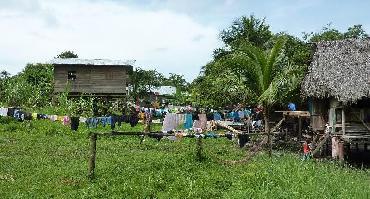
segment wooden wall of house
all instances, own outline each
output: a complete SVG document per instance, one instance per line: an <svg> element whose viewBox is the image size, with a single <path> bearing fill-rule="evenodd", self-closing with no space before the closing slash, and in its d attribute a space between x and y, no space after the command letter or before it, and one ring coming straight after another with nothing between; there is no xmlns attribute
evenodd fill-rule
<svg viewBox="0 0 370 199"><path fill-rule="evenodd" d="M106 94L110 93L113 94L122 94L126 93L126 85L129 80L129 72L131 66L105 66L83 65L54 65L54 92L64 92L69 82L70 87L72 92L77 93L83 93ZM68 71L76 71L76 80L68 80Z"/></svg>
<svg viewBox="0 0 370 199"><path fill-rule="evenodd" d="M310 124L314 131L324 131L325 129L325 125L328 121L328 117L329 103L328 99L317 99L313 98L310 103L311 119L311 124Z"/></svg>

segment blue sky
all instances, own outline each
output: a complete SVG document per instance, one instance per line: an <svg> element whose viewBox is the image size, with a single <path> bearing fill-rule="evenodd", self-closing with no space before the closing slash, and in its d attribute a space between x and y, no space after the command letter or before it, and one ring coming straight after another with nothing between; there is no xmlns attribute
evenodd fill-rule
<svg viewBox="0 0 370 199"><path fill-rule="evenodd" d="M230 25L232 21L243 15L248 16L252 14L260 18L265 17L273 32L285 32L301 37L303 32L318 31L328 23L332 23L332 27L344 31L350 26L357 24L362 24L364 29L370 33L370 11L370 1L358 0L345 1L341 0L261 0L257 1L247 0L141 0L56 0L52 1L44 0L0 0L0 70L6 70L13 74L21 71L27 63L46 62L64 50L73 50L82 58L136 59L135 66L147 69L156 69L164 74L173 73L183 74L189 82L197 76L201 67L211 60L212 50L223 45L218 37L220 31Z"/></svg>

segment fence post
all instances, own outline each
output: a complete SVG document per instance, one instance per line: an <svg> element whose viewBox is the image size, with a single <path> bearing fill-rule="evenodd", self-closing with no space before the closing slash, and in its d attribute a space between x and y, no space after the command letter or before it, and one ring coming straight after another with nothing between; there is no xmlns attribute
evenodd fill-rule
<svg viewBox="0 0 370 199"><path fill-rule="evenodd" d="M88 169L88 176L90 180L94 178L95 161L96 159L96 147L97 133L92 133L90 136L90 153Z"/></svg>
<svg viewBox="0 0 370 199"><path fill-rule="evenodd" d="M197 139L196 137L196 160L198 161L202 161L204 158L203 149L203 145L202 138L200 135Z"/></svg>

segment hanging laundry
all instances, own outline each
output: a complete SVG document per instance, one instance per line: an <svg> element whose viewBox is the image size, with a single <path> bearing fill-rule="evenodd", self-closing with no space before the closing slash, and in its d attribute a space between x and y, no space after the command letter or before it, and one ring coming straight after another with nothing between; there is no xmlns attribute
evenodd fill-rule
<svg viewBox="0 0 370 199"><path fill-rule="evenodd" d="M247 109L243 112L245 112L245 117L250 117L251 114L251 110L249 109Z"/></svg>
<svg viewBox="0 0 370 199"><path fill-rule="evenodd" d="M89 128L97 128L98 122L99 124L99 119L97 118L87 118L85 122L88 129Z"/></svg>
<svg viewBox="0 0 370 199"><path fill-rule="evenodd" d="M25 112L21 111L17 109L15 110L14 111L14 116L13 117L19 121L24 121L25 119Z"/></svg>
<svg viewBox="0 0 370 199"><path fill-rule="evenodd" d="M113 115L113 116L108 117L111 128L112 131L113 129L114 131L115 127L117 120L117 116Z"/></svg>
<svg viewBox="0 0 370 199"><path fill-rule="evenodd" d="M244 119L245 115L244 111L240 110L238 111L238 115L240 119Z"/></svg>
<svg viewBox="0 0 370 199"><path fill-rule="evenodd" d="M57 115L49 115L49 119L54 122L55 121L57 121L58 117Z"/></svg>
<svg viewBox="0 0 370 199"><path fill-rule="evenodd" d="M135 127L138 123L139 119L138 118L138 114L135 112L133 112L130 116L130 123L131 127Z"/></svg>
<svg viewBox="0 0 370 199"><path fill-rule="evenodd" d="M12 117L14 117L14 113L16 109L17 110L16 108L8 108L7 116Z"/></svg>
<svg viewBox="0 0 370 199"><path fill-rule="evenodd" d="M80 117L80 123L85 123L87 119L88 118L82 117Z"/></svg>
<svg viewBox="0 0 370 199"><path fill-rule="evenodd" d="M221 115L218 113L214 113L213 117L214 115L214 120L217 121L218 121L222 120Z"/></svg>
<svg viewBox="0 0 370 199"><path fill-rule="evenodd" d="M48 119L48 115L44 114L37 114L37 119Z"/></svg>
<svg viewBox="0 0 370 199"><path fill-rule="evenodd" d="M7 116L8 112L8 108L0 108L0 116L4 116L3 117Z"/></svg>
<svg viewBox="0 0 370 199"><path fill-rule="evenodd" d="M107 123L107 118L105 117L98 117L98 121L101 122L102 126L105 127Z"/></svg>
<svg viewBox="0 0 370 199"><path fill-rule="evenodd" d="M70 118L68 116L64 116L63 119L63 125L69 125L70 121Z"/></svg>
<svg viewBox="0 0 370 199"><path fill-rule="evenodd" d="M125 121L125 115L123 114L124 115L117 116L117 124L120 128L122 123L123 122Z"/></svg>
<svg viewBox="0 0 370 199"><path fill-rule="evenodd" d="M32 119L35 120L37 119L37 113L32 113Z"/></svg>
<svg viewBox="0 0 370 199"><path fill-rule="evenodd" d="M207 119L206 114L199 114L199 128L202 128L200 129L205 130L207 127Z"/></svg>
<svg viewBox="0 0 370 199"><path fill-rule="evenodd" d="M193 115L188 113L186 114L185 115L185 119L184 128L187 129L191 129L189 128L193 127Z"/></svg>
<svg viewBox="0 0 370 199"><path fill-rule="evenodd" d="M71 126L71 130L76 131L78 130L79 124L79 117L72 117L70 118L71 124L70 122Z"/></svg>
<svg viewBox="0 0 370 199"><path fill-rule="evenodd" d="M192 114L185 114L185 120L184 127L185 129L189 129L192 128L193 124Z"/></svg>
<svg viewBox="0 0 370 199"><path fill-rule="evenodd" d="M57 121L61 121L59 122L63 123L64 116L57 116Z"/></svg>
<svg viewBox="0 0 370 199"><path fill-rule="evenodd" d="M236 112L233 112L233 121L235 122L239 122L240 120L240 118L238 112L234 111Z"/></svg>

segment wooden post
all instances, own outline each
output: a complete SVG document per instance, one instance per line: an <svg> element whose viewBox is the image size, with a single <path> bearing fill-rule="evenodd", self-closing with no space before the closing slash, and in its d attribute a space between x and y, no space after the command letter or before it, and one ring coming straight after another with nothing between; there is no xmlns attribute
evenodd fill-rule
<svg viewBox="0 0 370 199"><path fill-rule="evenodd" d="M345 152L344 147L344 143L343 141L339 141L338 146L338 157L339 161L343 163L344 161L344 157L345 153L344 155Z"/></svg>
<svg viewBox="0 0 370 199"><path fill-rule="evenodd" d="M344 136L345 132L345 115L344 106L342 109L342 133Z"/></svg>
<svg viewBox="0 0 370 199"><path fill-rule="evenodd" d="M197 137L196 144L196 160L198 161L202 161L204 159L203 152L203 145L202 138L200 135L198 139Z"/></svg>
<svg viewBox="0 0 370 199"><path fill-rule="evenodd" d="M298 140L301 140L302 138L302 119L299 115L298 117Z"/></svg>
<svg viewBox="0 0 370 199"><path fill-rule="evenodd" d="M96 159L96 147L97 133L92 133L90 136L90 154L89 161L88 176L90 180L94 178L95 161Z"/></svg>

